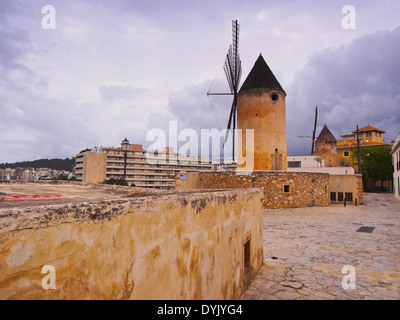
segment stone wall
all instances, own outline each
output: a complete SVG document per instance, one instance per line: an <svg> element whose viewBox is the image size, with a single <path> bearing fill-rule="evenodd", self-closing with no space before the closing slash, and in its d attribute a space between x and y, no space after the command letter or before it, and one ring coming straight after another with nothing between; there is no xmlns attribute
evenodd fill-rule
<svg viewBox="0 0 400 320"><path fill-rule="evenodd" d="M78 203L20 208L0 208L0 299L237 299L245 287L247 281L261 266L263 258L261 200L263 194L261 189L213 191L211 192L177 192L173 194ZM55 289L44 289L42 282L47 275L41 271L46 264L55 268Z"/></svg>
<svg viewBox="0 0 400 320"><path fill-rule="evenodd" d="M189 173L187 175L187 180L181 180L179 175L175 175L175 188L178 190L190 189L196 186L197 189L215 189L238 188L246 189L249 188L262 188L264 193L263 208L288 208L314 206L330 206L330 175L325 173L292 172L280 171L255 171L249 174L231 171L219 172L209 172Z"/></svg>
<svg viewBox="0 0 400 320"><path fill-rule="evenodd" d="M315 143L315 155L316 155L324 159L325 167L336 167L338 164L337 145L336 141L333 140L334 138L331 140L322 138L323 139L317 139Z"/></svg>

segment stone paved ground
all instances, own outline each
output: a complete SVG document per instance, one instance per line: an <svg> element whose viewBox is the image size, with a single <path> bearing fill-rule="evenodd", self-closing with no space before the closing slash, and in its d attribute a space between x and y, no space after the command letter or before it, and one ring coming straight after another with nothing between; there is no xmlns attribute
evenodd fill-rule
<svg viewBox="0 0 400 320"><path fill-rule="evenodd" d="M320 208L304 208L265 210L263 216L264 263L242 297L243 300L274 299L289 300L337 299L341 300L358 299L396 300L400 299L400 202L390 194L371 194L364 194L365 206L335 206ZM350 273L342 273L342 268L349 265L355 267L355 289L343 289L341 280ZM372 233L356 232L362 226L376 227Z"/></svg>

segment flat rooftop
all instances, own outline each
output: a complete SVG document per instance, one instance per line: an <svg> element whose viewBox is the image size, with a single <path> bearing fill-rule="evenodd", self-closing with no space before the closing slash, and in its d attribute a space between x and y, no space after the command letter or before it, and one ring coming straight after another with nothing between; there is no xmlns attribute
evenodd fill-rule
<svg viewBox="0 0 400 320"><path fill-rule="evenodd" d="M126 196L129 191L122 188L109 188L101 186L96 186L72 184L37 183L0 183L0 209L5 208L19 208L35 206L73 203L77 203L116 199Z"/></svg>
<svg viewBox="0 0 400 320"><path fill-rule="evenodd" d="M0 211L3 209L11 209L15 208L22 209L30 207L55 205L78 204L87 202L94 203L106 200L116 200L126 198L163 196L165 195L180 194L207 193L217 192L223 190L164 190L140 188L97 184L93 185L85 185L78 182L70 183L34 182L29 182L25 183L19 182L0 182Z"/></svg>

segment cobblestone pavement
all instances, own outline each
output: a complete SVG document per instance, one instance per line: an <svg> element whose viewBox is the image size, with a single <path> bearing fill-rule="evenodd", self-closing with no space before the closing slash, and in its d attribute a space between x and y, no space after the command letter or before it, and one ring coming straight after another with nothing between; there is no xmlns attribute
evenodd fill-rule
<svg viewBox="0 0 400 320"><path fill-rule="evenodd" d="M400 201L396 200L392 194L377 194L369 193L364 195L364 206L334 206L329 207L264 210L263 218L264 263L242 297L243 300L256 300L260 299L271 300L312 300L316 299L331 300L335 299L344 300L355 299L400 300ZM355 267L355 289L344 289L341 282L345 278L347 284L350 272L341 268L349 265ZM361 226L375 227L371 233L357 232Z"/></svg>

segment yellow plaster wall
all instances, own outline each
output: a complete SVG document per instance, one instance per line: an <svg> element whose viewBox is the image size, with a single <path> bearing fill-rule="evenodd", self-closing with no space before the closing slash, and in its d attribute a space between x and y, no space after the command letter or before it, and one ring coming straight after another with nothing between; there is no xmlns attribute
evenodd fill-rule
<svg viewBox="0 0 400 320"><path fill-rule="evenodd" d="M61 206L33 207L29 209L14 209L0 212L0 299L237 299L245 286L243 241L250 236L251 242L251 258L254 274L261 265L263 260L261 197L263 192L258 189L199 193L106 201L96 203L70 204ZM56 289L43 290L42 279L47 275L40 273L44 265L53 265L56 271Z"/></svg>
<svg viewBox="0 0 400 320"><path fill-rule="evenodd" d="M197 189L198 189L198 176L197 172L194 173L184 173L185 176L186 174L186 180L182 180L181 174L175 174L174 181L174 188L177 190Z"/></svg>
<svg viewBox="0 0 400 320"><path fill-rule="evenodd" d="M83 169L83 173L82 182L87 184L94 183L98 183L104 181L106 177L106 169L107 155L102 153L84 153Z"/></svg>
<svg viewBox="0 0 400 320"><path fill-rule="evenodd" d="M353 203L355 203L355 198L357 198L357 204L362 206L363 202L363 194L362 175L358 174L351 175L341 174L331 174L331 181L330 192L337 192L335 193L341 192L345 193L346 192L353 192ZM337 201L333 203L339 203Z"/></svg>
<svg viewBox="0 0 400 320"><path fill-rule="evenodd" d="M276 148L278 154L282 154L282 168L279 170L287 170L287 154L286 131L286 117L285 94L282 92L277 92L278 96L278 101L272 101L270 96L271 92L257 89L243 92L239 94L238 98L237 117L237 127L242 130L242 140L240 145L242 150L246 150L246 129L254 129L254 166L253 170L273 170L271 155L276 153ZM246 161L243 151L243 157L238 151L238 167L241 168L241 164ZM251 170L249 167L245 170Z"/></svg>

